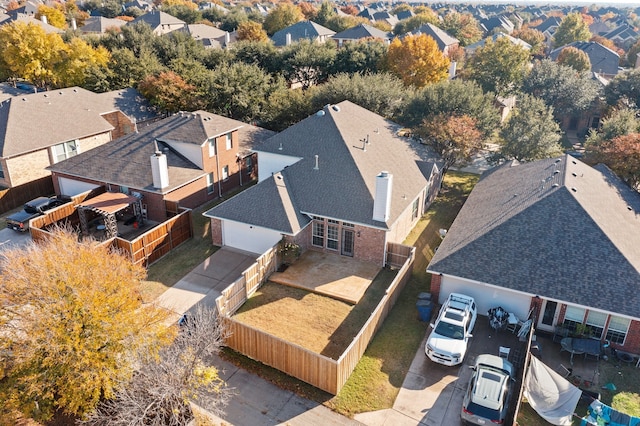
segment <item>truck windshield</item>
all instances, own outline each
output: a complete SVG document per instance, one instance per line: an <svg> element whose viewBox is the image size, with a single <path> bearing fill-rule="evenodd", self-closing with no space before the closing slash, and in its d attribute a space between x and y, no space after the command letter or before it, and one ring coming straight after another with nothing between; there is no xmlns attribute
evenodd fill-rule
<svg viewBox="0 0 640 426"><path fill-rule="evenodd" d="M464 338L464 330L462 326L449 323L442 321L440 321L436 327L434 331L438 334L442 336L454 339L461 340Z"/></svg>

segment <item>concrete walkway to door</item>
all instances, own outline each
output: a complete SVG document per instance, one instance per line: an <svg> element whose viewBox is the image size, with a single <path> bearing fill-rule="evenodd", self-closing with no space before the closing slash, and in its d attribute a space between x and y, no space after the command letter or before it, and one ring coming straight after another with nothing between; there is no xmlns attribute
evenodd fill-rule
<svg viewBox="0 0 640 426"><path fill-rule="evenodd" d="M226 247L222 247L160 296L157 300L159 305L176 313L176 320L182 315L199 302L206 307L215 307L215 299L221 295L221 291L241 276L244 271L255 262L260 255Z"/></svg>

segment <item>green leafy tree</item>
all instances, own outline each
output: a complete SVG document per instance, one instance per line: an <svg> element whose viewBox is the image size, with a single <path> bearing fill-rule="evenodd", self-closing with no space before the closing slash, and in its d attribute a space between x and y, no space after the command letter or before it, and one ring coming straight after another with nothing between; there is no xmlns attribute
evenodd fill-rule
<svg viewBox="0 0 640 426"><path fill-rule="evenodd" d="M67 49L64 52L59 65L56 68L58 85L61 87L80 86L84 83L90 70L95 68L104 69L107 67L110 57L109 52L104 48L100 46L94 49L81 38L73 37L67 45Z"/></svg>
<svg viewBox="0 0 640 426"><path fill-rule="evenodd" d="M233 59L248 64L256 65L268 72L274 74L282 70L282 64L280 60L280 55L273 43L267 41L263 42L251 41L240 41L232 45L230 51L233 55Z"/></svg>
<svg viewBox="0 0 640 426"><path fill-rule="evenodd" d="M314 21L320 25L326 26L329 21L337 15L334 9L335 6L334 3L327 1L323 1L320 6L315 16Z"/></svg>
<svg viewBox="0 0 640 426"><path fill-rule="evenodd" d="M619 74L611 80L605 88L605 97L608 104L612 106L618 105L619 103L630 108L640 108L640 69L639 69L628 72Z"/></svg>
<svg viewBox="0 0 640 426"><path fill-rule="evenodd" d="M463 166L469 164L475 154L479 152L482 147L482 133L477 129L475 119L465 115L457 116L459 115L438 114L424 121L420 127L415 132L424 139L442 158L444 162L443 170L443 174L454 165Z"/></svg>
<svg viewBox="0 0 640 426"><path fill-rule="evenodd" d="M382 40L363 40L359 41L346 43L337 51L331 74L344 73L377 73L379 65L386 54L388 47Z"/></svg>
<svg viewBox="0 0 640 426"><path fill-rule="evenodd" d="M265 30L270 36L280 30L296 23L302 20L304 16L298 7L290 3L281 2L269 12L264 21L263 26Z"/></svg>
<svg viewBox="0 0 640 426"><path fill-rule="evenodd" d="M290 89L278 90L272 93L269 97L267 105L261 116L262 124L267 128L276 131L282 131L312 114L314 111L311 104L311 96L308 94L315 89L312 88L306 91L299 89Z"/></svg>
<svg viewBox="0 0 640 426"><path fill-rule="evenodd" d="M244 22L249 21L249 17L245 11L242 8L238 7L233 9L228 13L220 17L220 29L224 31L231 32L235 31L243 21Z"/></svg>
<svg viewBox="0 0 640 426"><path fill-rule="evenodd" d="M352 28L360 24L370 24L370 21L365 18L352 16L345 16L336 14L330 18L324 26L328 28L337 33L341 32L350 28Z"/></svg>
<svg viewBox="0 0 640 426"><path fill-rule="evenodd" d="M584 20L581 14L577 12L569 14L562 20L555 33L553 41L556 48L563 46L576 41L588 41L592 36L588 25Z"/></svg>
<svg viewBox="0 0 640 426"><path fill-rule="evenodd" d="M384 61L386 70L402 79L407 86L411 85L418 88L444 80L448 77L448 70L450 63L449 59L440 51L435 40L431 37L424 34L418 35L408 35L401 40L396 37L391 43Z"/></svg>
<svg viewBox="0 0 640 426"><path fill-rule="evenodd" d="M558 56L557 61L560 65L565 65L574 69L575 71L580 72L591 71L591 65L590 60L587 54L583 51L573 46L568 46L563 48Z"/></svg>
<svg viewBox="0 0 640 426"><path fill-rule="evenodd" d="M285 77L292 84L299 83L303 89L307 89L311 86L325 81L328 77L333 67L333 63L337 53L337 49L334 43L318 43L308 40L302 40L285 47L281 52L282 69Z"/></svg>
<svg viewBox="0 0 640 426"><path fill-rule="evenodd" d="M0 280L0 353L0 400L4 401L3 411L16 408L27 416L40 420L48 420L56 409L73 416L81 416L92 411L101 399L112 397L120 380L131 377L134 369L133 362L135 355L143 351L153 355L172 337L163 322L167 320L167 312L151 305L143 305L139 290L141 281L145 276L145 269L133 264L125 257L94 241L79 243L76 232L58 228L48 239L37 245L33 244L26 249L11 249L3 252Z"/></svg>
<svg viewBox="0 0 640 426"><path fill-rule="evenodd" d="M196 9L186 4L175 4L167 5L163 1L162 11L175 17L189 24L193 24L201 20L202 20L202 14Z"/></svg>
<svg viewBox="0 0 640 426"><path fill-rule="evenodd" d="M640 132L640 121L636 115L636 111L628 108L621 108L613 111L610 115L603 119L599 129L591 129L585 142L585 146L588 154L590 149L599 145L604 142L609 141L617 137Z"/></svg>
<svg viewBox="0 0 640 426"><path fill-rule="evenodd" d="M539 98L543 99L547 106L553 107L556 120L560 121L563 117L576 115L590 107L600 93L599 86L591 77L589 73L579 73L567 66L561 65L550 60L546 59L541 61L536 61L531 70L524 80L522 86L522 91Z"/></svg>
<svg viewBox="0 0 640 426"><path fill-rule="evenodd" d="M213 112L242 121L249 122L260 119L268 104L268 100L271 94L279 90L284 90L286 86L284 81L280 78L271 76L255 65L250 65L239 62L221 66L213 71L207 91L210 95L206 101L206 109Z"/></svg>
<svg viewBox="0 0 640 426"><path fill-rule="evenodd" d="M80 424L88 426L114 426L147 425L152 426L187 425L195 419L190 403L194 403L212 413L220 415L230 394L217 369L210 364L212 357L217 354L227 335L225 328L214 310L199 307L187 315L180 328L180 332L172 343L161 350L159 356L155 357L143 353L139 355L139 367L134 378L129 381L122 381L121 385L113 398L102 402L96 411Z"/></svg>
<svg viewBox="0 0 640 426"><path fill-rule="evenodd" d="M355 74L351 75L343 74L332 77L324 84L316 88L311 94L312 104L316 109L328 104L334 104L348 100L389 119L394 118L403 108L410 93L404 86L401 80L391 74L382 73L378 74Z"/></svg>
<svg viewBox="0 0 640 426"><path fill-rule="evenodd" d="M544 54L545 42L545 37L543 33L533 28L526 27L519 30L514 31L511 35L524 41L531 45L531 49L530 53L533 55L540 55Z"/></svg>
<svg viewBox="0 0 640 426"><path fill-rule="evenodd" d="M592 161L605 163L607 166L630 186L636 190L640 188L640 133L631 133L624 135L618 136L612 139L593 146L587 153L587 157Z"/></svg>
<svg viewBox="0 0 640 426"><path fill-rule="evenodd" d="M500 116L497 109L494 105L494 94L485 92L474 81L457 80L445 81L426 87L415 94L404 108L400 122L406 126L413 128L418 126L425 120L437 115L466 115L472 117L485 138L489 138L500 125Z"/></svg>
<svg viewBox="0 0 640 426"><path fill-rule="evenodd" d="M629 49L626 55L627 63L628 67L635 67L638 60L638 53L640 53L640 40L637 40Z"/></svg>
<svg viewBox="0 0 640 426"><path fill-rule="evenodd" d="M518 99L517 105L507 122L500 131L501 146L500 153L501 157L508 159L514 159L520 162L525 162L557 156L563 152L559 143L561 136L561 129L553 117L552 108L547 106L542 99L536 98L529 95L524 95Z"/></svg>
<svg viewBox="0 0 640 426"><path fill-rule="evenodd" d="M466 13L462 14L457 12L450 12L443 18L442 29L459 40L461 46L467 46L480 40L483 33L477 20L470 14Z"/></svg>
<svg viewBox="0 0 640 426"><path fill-rule="evenodd" d="M395 35L402 35L415 30L421 26L428 23L435 25L439 25L439 21L438 17L434 12L429 9L430 13L428 12L424 12L403 20L397 23L394 28L393 31Z"/></svg>
<svg viewBox="0 0 640 426"><path fill-rule="evenodd" d="M469 78L475 81L486 91L490 91L502 96L507 96L517 91L527 71L530 55L529 51L518 45L512 43L508 37L500 37L494 43L491 39L487 39L485 45L477 49L474 55L467 60L467 71Z"/></svg>
<svg viewBox="0 0 640 426"><path fill-rule="evenodd" d="M180 59L195 59L199 61L203 60L207 53L203 45L185 32L181 31L174 31L170 33L153 39L153 43L152 52L164 66L168 66L173 61Z"/></svg>

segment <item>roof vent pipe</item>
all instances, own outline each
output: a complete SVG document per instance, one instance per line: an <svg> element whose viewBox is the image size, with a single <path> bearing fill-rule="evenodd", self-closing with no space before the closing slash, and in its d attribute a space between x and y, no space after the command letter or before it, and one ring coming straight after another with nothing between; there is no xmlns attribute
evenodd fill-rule
<svg viewBox="0 0 640 426"><path fill-rule="evenodd" d="M291 33L287 33L285 37L285 45L287 46L291 45L292 41L292 38Z"/></svg>
<svg viewBox="0 0 640 426"><path fill-rule="evenodd" d="M317 155L315 155L315 163L314 170L319 170L319 156Z"/></svg>

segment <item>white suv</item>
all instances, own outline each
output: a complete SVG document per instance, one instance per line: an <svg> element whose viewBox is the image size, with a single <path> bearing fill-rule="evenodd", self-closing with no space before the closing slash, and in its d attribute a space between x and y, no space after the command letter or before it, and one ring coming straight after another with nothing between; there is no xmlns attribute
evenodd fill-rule
<svg viewBox="0 0 640 426"><path fill-rule="evenodd" d="M433 361L437 363L449 366L453 366L462 363L466 353L469 340L472 337L471 332L476 322L477 312L475 301L472 297L457 293L451 293L442 306L435 324L429 324L433 329L426 343L425 350L426 355Z"/></svg>

